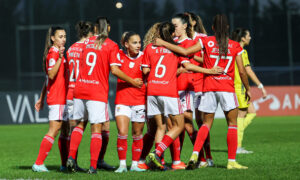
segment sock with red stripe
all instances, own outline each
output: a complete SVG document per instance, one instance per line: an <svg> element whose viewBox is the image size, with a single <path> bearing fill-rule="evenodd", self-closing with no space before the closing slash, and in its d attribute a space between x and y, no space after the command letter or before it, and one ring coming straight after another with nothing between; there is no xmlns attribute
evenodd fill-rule
<svg viewBox="0 0 300 180"><path fill-rule="evenodd" d="M128 137L127 135L125 136L118 135L117 144L117 150L118 152L119 160L126 160L127 148L127 137Z"/></svg>
<svg viewBox="0 0 300 180"><path fill-rule="evenodd" d="M160 157L161 157L163 153L170 145L173 141L173 140L170 136L166 135L165 134L162 140L157 147L155 151L156 151L156 154Z"/></svg>
<svg viewBox="0 0 300 180"><path fill-rule="evenodd" d="M61 161L61 165L66 167L66 163L68 158L69 148L69 141L70 137L66 137L62 135L60 135L58 142L59 149L60 151Z"/></svg>
<svg viewBox="0 0 300 180"><path fill-rule="evenodd" d="M142 151L143 145L143 135L139 135L141 136L133 136L132 151L132 161L139 161Z"/></svg>
<svg viewBox="0 0 300 180"><path fill-rule="evenodd" d="M204 144L204 148L207 160L208 159L212 159L211 151L210 146L210 133L208 133L207 137Z"/></svg>
<svg viewBox="0 0 300 180"><path fill-rule="evenodd" d="M198 132L196 140L194 146L193 152L198 152L196 153L200 152L200 151L202 148L207 136L209 132L209 130L208 126L204 125L202 125Z"/></svg>
<svg viewBox="0 0 300 180"><path fill-rule="evenodd" d="M147 155L148 155L151 150L152 146L153 146L154 138L151 134L147 133L146 133L143 138L143 147L142 152L140 158L141 160L145 160Z"/></svg>
<svg viewBox="0 0 300 180"><path fill-rule="evenodd" d="M94 168L95 169L97 169L97 163L100 151L102 144L102 137L101 133L92 133L91 139L90 150L91 159L90 162L90 166Z"/></svg>
<svg viewBox="0 0 300 180"><path fill-rule="evenodd" d="M235 160L236 156L237 144L238 143L237 136L237 125L229 125L228 130L227 137L228 153L228 160Z"/></svg>
<svg viewBox="0 0 300 180"><path fill-rule="evenodd" d="M180 161L180 142L179 137L177 137L170 146L170 150L172 159L172 161Z"/></svg>
<svg viewBox="0 0 300 180"><path fill-rule="evenodd" d="M102 136L102 145L101 150L100 152L98 161L101 160L105 159L104 158L104 156L106 152L108 143L109 143L109 137L110 131L103 131L101 132Z"/></svg>
<svg viewBox="0 0 300 180"><path fill-rule="evenodd" d="M50 136L46 135L45 135L41 143L38 156L36 161L35 164L38 165L42 165L47 156L51 149L54 142L54 138Z"/></svg>
<svg viewBox="0 0 300 180"><path fill-rule="evenodd" d="M78 148L80 144L82 137L83 133L83 129L78 127L77 128L76 126L72 132L71 136L70 145L69 156L67 157L71 157L75 160L77 158L77 154Z"/></svg>

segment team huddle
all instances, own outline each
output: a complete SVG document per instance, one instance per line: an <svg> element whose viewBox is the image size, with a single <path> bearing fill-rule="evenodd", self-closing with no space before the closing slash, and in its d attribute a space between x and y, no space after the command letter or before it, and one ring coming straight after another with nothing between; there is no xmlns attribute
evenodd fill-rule
<svg viewBox="0 0 300 180"><path fill-rule="evenodd" d="M243 48L250 40L249 31L239 28L230 37L228 21L226 15L218 15L214 17L212 28L214 32L214 36L208 36L199 16L192 13L182 13L174 16L170 22L162 22L156 23L148 30L143 41L144 48L142 52L141 37L137 33L130 31L124 33L120 42L122 49L113 41L109 38L110 26L108 19L104 17L99 17L95 24L81 21L76 25L79 40L66 51L66 60L64 56L66 37L66 31L60 27L51 27L47 34L43 62L47 77L40 97L35 106L38 112L43 106L43 101L46 95L49 112L49 130L42 141L37 159L32 168L34 172L44 172L48 171L44 163L56 136L60 132L58 143L61 157L61 171L85 171L90 174L97 173L97 169L114 170L118 173L127 172L126 158L127 150L127 140L130 122L132 126L132 159L130 171L142 172L151 169L168 170L164 158L164 152L169 146L172 158L171 169L189 169L202 168L214 165L210 149L210 137L209 132L212 126L216 110L219 103L224 112L228 126L227 140L228 148L228 160L227 169L248 169L236 162L236 153L252 153L241 147L242 135L245 128L255 116L253 112L250 121L246 121L250 97L250 87L248 82L247 69L250 63L245 63L245 57L247 53ZM104 161L104 157L109 139L109 123L108 108L109 76L110 72L118 78L115 103L115 118L118 131L117 148L120 165L116 170ZM81 142L82 137L88 121L91 125L90 162L89 171L79 167L77 163L78 148ZM190 160L187 164L181 161L180 155L185 135L186 131L194 147ZM263 86L255 76L254 81L266 96ZM193 115L195 115L199 130L194 126ZM147 123L147 133L143 135L144 123ZM155 150L150 152L154 143Z"/></svg>

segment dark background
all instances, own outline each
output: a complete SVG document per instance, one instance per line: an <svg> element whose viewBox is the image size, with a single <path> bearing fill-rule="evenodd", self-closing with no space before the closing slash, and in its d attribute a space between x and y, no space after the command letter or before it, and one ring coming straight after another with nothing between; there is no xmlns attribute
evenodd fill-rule
<svg viewBox="0 0 300 180"><path fill-rule="evenodd" d="M67 29L67 40L66 49L77 40L74 27L77 21L82 20L86 20L94 22L97 16L107 16L111 22L112 30L109 37L114 41L119 42L121 35L124 31L132 30L140 34L142 38L152 24L159 21L166 21L170 20L172 16L179 12L190 11L200 15L209 34L212 35L211 26L213 16L219 13L225 13L230 20L231 30L237 27L242 27L250 29L252 38L250 46L245 48L248 50L250 61L254 70L265 85L300 85L300 55L298 52L300 46L298 42L300 39L300 15L299 11L300 3L296 1L288 0L175 0L120 0L123 4L123 8L117 9L115 5L117 0L0 0L1 33L0 34L1 44L0 91L25 91L41 90L45 75L42 69L42 56L44 48L46 31L49 26L55 24L59 24L63 26ZM111 78L111 85L114 86L115 78Z"/></svg>

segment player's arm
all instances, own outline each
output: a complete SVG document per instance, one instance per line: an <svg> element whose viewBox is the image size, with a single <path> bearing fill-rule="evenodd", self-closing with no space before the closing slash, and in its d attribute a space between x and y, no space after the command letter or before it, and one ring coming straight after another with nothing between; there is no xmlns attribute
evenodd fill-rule
<svg viewBox="0 0 300 180"><path fill-rule="evenodd" d="M63 53L65 49L65 47L60 47L59 50L59 57L55 64L51 69L51 70L48 71L48 75L49 79L53 80L56 76L59 70L61 63L63 55Z"/></svg>
<svg viewBox="0 0 300 180"><path fill-rule="evenodd" d="M194 55L193 59L199 63L201 63L202 65L203 61L203 57L201 57Z"/></svg>
<svg viewBox="0 0 300 180"><path fill-rule="evenodd" d="M202 73L209 74L222 74L224 70L224 69L218 66L214 67L210 69L203 68L195 65L189 62L184 62L183 65L186 69L190 71Z"/></svg>
<svg viewBox="0 0 300 180"><path fill-rule="evenodd" d="M202 48L200 43L198 42L194 45L187 48L184 48L177 45L172 44L163 40L159 38L156 38L155 43L156 46L161 46L165 47L170 50L174 52L184 56L188 56L189 55L197 52L201 50Z"/></svg>
<svg viewBox="0 0 300 180"><path fill-rule="evenodd" d="M237 55L239 56L236 56L236 61L240 77L243 84L246 90L246 99L249 101L251 97L250 90L249 81L248 83L248 78L245 68L243 64L243 61L241 55Z"/></svg>
<svg viewBox="0 0 300 180"><path fill-rule="evenodd" d="M260 90L261 88L261 90L263 94L263 98L266 98L267 94L267 93L263 85L257 77L255 73L252 69L251 66L246 66L245 69L247 74L250 78L257 86Z"/></svg>
<svg viewBox="0 0 300 180"><path fill-rule="evenodd" d="M142 70L143 70L143 74L146 75L150 72L150 68L146 67L143 67Z"/></svg>
<svg viewBox="0 0 300 180"><path fill-rule="evenodd" d="M41 92L40 97L35 104L35 108L37 112L38 112L43 109L45 94L46 96L46 79L43 85L42 91Z"/></svg>
<svg viewBox="0 0 300 180"><path fill-rule="evenodd" d="M119 78L120 79L129 83L133 85L134 87L141 88L143 84L143 82L141 78L136 78L134 79L125 74L122 70L121 71L117 65L113 65L110 67L111 69L112 74Z"/></svg>

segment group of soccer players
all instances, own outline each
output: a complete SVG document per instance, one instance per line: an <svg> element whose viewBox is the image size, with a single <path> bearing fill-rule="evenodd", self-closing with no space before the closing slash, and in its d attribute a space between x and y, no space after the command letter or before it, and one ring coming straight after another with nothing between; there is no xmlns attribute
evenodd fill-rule
<svg viewBox="0 0 300 180"><path fill-rule="evenodd" d="M211 129L218 104L223 108L228 125L227 143L228 147L228 169L247 169L235 161L238 143L238 128L237 123L244 125L246 113L242 113L238 120L238 102L234 84L235 74L239 74L242 90L242 101L246 103L242 110L247 112L248 102L250 96L247 72L241 55L244 51L240 43L229 39L229 24L225 15L218 15L214 17L212 28L214 32L214 36L207 36L200 17L192 13L176 14L170 22L155 23L146 34L144 40L144 51L141 51L141 38L137 33L130 31L123 34L121 41L122 49L114 42L108 38L110 30L109 21L104 17L99 17L95 24L80 21L76 26L79 40L70 47L67 52L67 59L64 58L66 31L60 27L51 27L47 34L43 62L47 78L40 97L35 106L38 112L43 106L43 101L46 94L49 111L49 130L42 141L37 159L32 168L34 172L44 172L48 170L44 164L46 158L59 131L61 131L58 143L61 157L61 171L85 171L77 165L77 158L78 150L87 122L91 123L90 167L87 172L93 174L99 168L111 170L115 168L107 164L103 161L109 138L109 120L107 104L109 87L108 82L110 72L118 78L115 103L115 117L118 131L117 148L120 164L119 168L114 171L118 173L127 172L126 158L127 150L127 140L130 120L132 124L132 156L131 171L146 171L151 164L158 169L165 170L164 151L170 146L172 158L172 169L192 169L213 166L213 162L210 150L210 143L209 130ZM194 147L191 157L187 165L182 162L180 156L186 130ZM246 35L234 34L238 41L244 41L249 33L246 29ZM196 120L199 130L193 126L193 112L195 112ZM148 132L143 136L143 130L146 121ZM266 93L256 76L255 82ZM154 142L155 150L150 152Z"/></svg>

